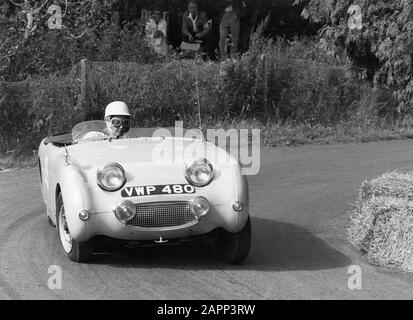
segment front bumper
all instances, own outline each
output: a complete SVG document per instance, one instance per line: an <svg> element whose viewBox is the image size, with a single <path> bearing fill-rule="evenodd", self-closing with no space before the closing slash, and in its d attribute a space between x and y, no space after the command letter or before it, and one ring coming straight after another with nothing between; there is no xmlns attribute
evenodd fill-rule
<svg viewBox="0 0 413 320"><path fill-rule="evenodd" d="M89 220L79 222L83 225L76 229L76 233L71 232L73 238L79 241L86 241L98 236L104 236L120 240L149 241L157 240L161 238L166 239L179 239L202 235L209 233L217 228L223 228L229 232L234 233L241 231L248 219L248 209L247 205L241 212L235 212L231 205L215 206L211 207L207 215L201 218L196 222L192 224L170 228L161 228L147 229L128 226L119 221L115 216L113 212L92 213Z"/></svg>

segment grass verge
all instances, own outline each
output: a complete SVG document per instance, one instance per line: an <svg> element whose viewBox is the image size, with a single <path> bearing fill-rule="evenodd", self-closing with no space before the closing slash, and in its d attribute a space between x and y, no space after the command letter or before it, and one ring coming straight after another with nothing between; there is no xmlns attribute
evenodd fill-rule
<svg viewBox="0 0 413 320"><path fill-rule="evenodd" d="M11 169L22 169L26 168L35 167L37 164L37 151L33 151L32 155L27 153L25 154L15 155L14 153L2 154L0 154L0 174L6 172L7 172Z"/></svg>

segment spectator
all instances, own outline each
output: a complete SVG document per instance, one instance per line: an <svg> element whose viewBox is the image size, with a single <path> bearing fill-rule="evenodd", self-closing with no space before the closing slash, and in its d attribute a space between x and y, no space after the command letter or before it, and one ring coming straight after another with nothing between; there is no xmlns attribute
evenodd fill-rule
<svg viewBox="0 0 413 320"><path fill-rule="evenodd" d="M188 3L188 11L185 12L183 16L182 27L182 32L184 36L184 41L193 42L199 40L206 44L207 40L207 36L210 30L207 15L205 12L199 10L199 6L197 0L190 0Z"/></svg>
<svg viewBox="0 0 413 320"><path fill-rule="evenodd" d="M157 54L163 55L167 55L168 50L167 39L167 21L162 17L162 13L160 8L156 8L153 13L152 18L150 18L146 25L146 35L148 39L149 43L154 49Z"/></svg>
<svg viewBox="0 0 413 320"><path fill-rule="evenodd" d="M228 59L228 54L226 48L228 35L231 34L231 42L230 57L235 59L238 49L239 38L240 30L240 20L246 8L245 2L241 0L226 0L222 6L223 12L220 24L220 37L219 46L221 57L221 59Z"/></svg>

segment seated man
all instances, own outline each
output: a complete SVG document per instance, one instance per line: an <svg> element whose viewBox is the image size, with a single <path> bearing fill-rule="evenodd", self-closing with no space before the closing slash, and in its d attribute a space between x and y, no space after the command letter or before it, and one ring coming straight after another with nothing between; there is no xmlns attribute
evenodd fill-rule
<svg viewBox="0 0 413 320"><path fill-rule="evenodd" d="M167 36L167 21L162 17L162 13L160 8L156 8L153 13L152 17L146 24L145 31L146 29L146 36L148 40L150 46L152 46L156 53L162 55L167 55L168 51Z"/></svg>
<svg viewBox="0 0 413 320"><path fill-rule="evenodd" d="M199 10L199 6L196 0L190 0L188 3L188 11L185 12L183 16L182 27L182 32L184 37L184 41L189 42L202 41L205 45L207 36L210 30L208 21L207 16L205 12Z"/></svg>

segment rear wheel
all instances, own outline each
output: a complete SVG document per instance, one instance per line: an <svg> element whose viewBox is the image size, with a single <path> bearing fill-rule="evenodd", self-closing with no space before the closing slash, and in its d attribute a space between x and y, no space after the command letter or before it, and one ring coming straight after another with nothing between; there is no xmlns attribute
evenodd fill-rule
<svg viewBox="0 0 413 320"><path fill-rule="evenodd" d="M244 228L240 232L232 234L222 229L218 234L215 240L215 246L218 254L223 261L227 263L234 264L242 264L245 260L249 253L251 245L251 222L248 216L248 220Z"/></svg>
<svg viewBox="0 0 413 320"><path fill-rule="evenodd" d="M59 237L61 243L64 250L66 254L72 261L79 262L86 262L90 260L92 256L93 244L91 240L86 242L80 242L73 239L71 235L67 223L65 209L62 196L60 193L57 200L57 225Z"/></svg>

